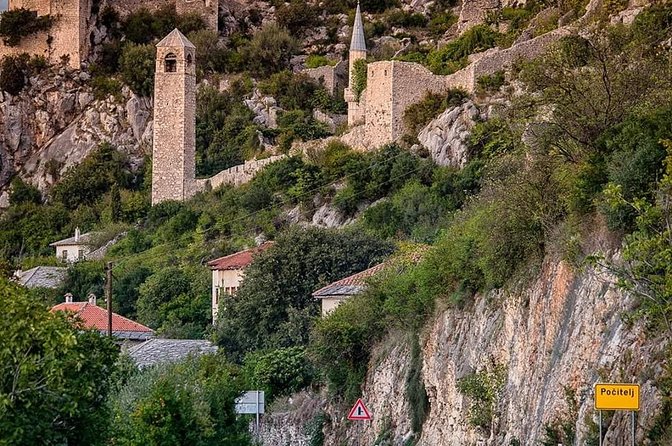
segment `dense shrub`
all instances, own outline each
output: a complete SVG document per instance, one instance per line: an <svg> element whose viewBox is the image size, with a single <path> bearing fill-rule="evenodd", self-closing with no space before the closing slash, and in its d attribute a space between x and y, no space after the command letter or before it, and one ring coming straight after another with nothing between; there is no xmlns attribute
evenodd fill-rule
<svg viewBox="0 0 672 446"><path fill-rule="evenodd" d="M26 53L14 56L8 55L3 57L0 66L0 90L4 91L12 95L18 95L26 85L27 82L29 57Z"/></svg>
<svg viewBox="0 0 672 446"><path fill-rule="evenodd" d="M174 5L163 7L156 11L151 11L145 8L138 9L127 16L122 25L122 31L128 41L141 45L150 43L157 39L161 39L176 28L186 35L205 28L205 24L199 14L187 14L180 16L176 13Z"/></svg>
<svg viewBox="0 0 672 446"><path fill-rule="evenodd" d="M478 25L469 29L458 38L451 41L443 47L431 51L427 57L427 63L430 70L436 74L451 74L467 65L467 56L476 52L483 51L496 45L497 33L486 25Z"/></svg>
<svg viewBox="0 0 672 446"><path fill-rule="evenodd" d="M374 238L355 232L341 232L313 228L289 230L279 237L273 247L258 255L248 269L236 297L221 302L221 314L227 314L218 320L217 341L232 357L260 348L277 348L304 345L307 341L308 329L312 320L318 314L318 304L311 296L313 291L330 282L362 270L378 262L391 251L391 246Z"/></svg>
<svg viewBox="0 0 672 446"><path fill-rule="evenodd" d="M437 94L430 92L426 93L422 100L408 107L404 113L403 120L407 130L413 135L417 135L422 128L443 111L449 108L459 106L467 95L464 91L456 89L451 89L447 94Z"/></svg>
<svg viewBox="0 0 672 446"><path fill-rule="evenodd" d="M48 30L54 22L54 19L48 15L38 16L36 11L32 11L24 8L20 8L7 11L0 15L0 35L5 45L12 46L16 46L20 43L22 38L35 33Z"/></svg>
<svg viewBox="0 0 672 446"><path fill-rule="evenodd" d="M278 397L285 395L290 395L304 388L311 382L313 370L306 356L305 347L290 347L281 349L266 351L256 351L246 355L243 369L248 380L249 387L264 390L266 394L266 403L268 404Z"/></svg>
<svg viewBox="0 0 672 446"><path fill-rule="evenodd" d="M317 19L317 9L312 5L301 0L292 0L288 3L281 4L276 10L276 16L278 24L289 31L292 35L297 36L302 34L314 27Z"/></svg>
<svg viewBox="0 0 672 446"><path fill-rule="evenodd" d="M314 54L310 54L307 58L305 62L305 66L310 69L313 68L317 68L323 66L331 66L336 65L337 62L326 57L326 56Z"/></svg>
<svg viewBox="0 0 672 446"><path fill-rule="evenodd" d="M130 44L124 45L119 61L121 78L136 94L148 97L153 94L156 50L155 46L150 44L142 45Z"/></svg>
<svg viewBox="0 0 672 446"><path fill-rule="evenodd" d="M69 209L75 209L81 205L87 205L95 203L116 184L123 187L131 187L135 179L130 170L127 159L110 144L105 143L95 150L78 165L70 168L63 176L59 182L53 189L51 195L54 201L60 202Z"/></svg>
<svg viewBox="0 0 672 446"><path fill-rule="evenodd" d="M42 199L41 193L35 186L26 183L19 177L15 177L11 183L11 188L9 196L10 204L17 205L30 203L35 204L40 204Z"/></svg>
<svg viewBox="0 0 672 446"><path fill-rule="evenodd" d="M111 399L110 405L113 412L111 437L115 443L126 445L139 444L154 446L164 445L227 446L245 446L252 445L246 420L235 414L234 401L244 389L244 381L236 368L229 364L220 356L206 355L173 364L164 364L131 374Z"/></svg>
<svg viewBox="0 0 672 446"><path fill-rule="evenodd" d="M254 35L247 46L243 50L245 57L248 62L248 69L257 77L267 77L274 73L290 68L290 59L298 50L298 43L287 31L275 24L268 24L258 31Z"/></svg>
<svg viewBox="0 0 672 446"><path fill-rule="evenodd" d="M365 59L360 59L354 62L353 69L353 84L352 88L356 98L359 100L361 93L366 89L367 83L367 63Z"/></svg>

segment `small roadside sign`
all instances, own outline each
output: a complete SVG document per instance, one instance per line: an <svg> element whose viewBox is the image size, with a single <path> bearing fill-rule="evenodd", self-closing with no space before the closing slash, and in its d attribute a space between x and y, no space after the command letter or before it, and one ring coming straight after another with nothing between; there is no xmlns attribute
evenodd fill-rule
<svg viewBox="0 0 672 446"><path fill-rule="evenodd" d="M595 386L595 394L594 401L596 410L620 410L639 411L639 394L640 386L636 384L606 383L597 383Z"/></svg>
<svg viewBox="0 0 672 446"><path fill-rule="evenodd" d="M353 407L350 411L347 419L357 421L366 420L371 420L372 416L360 398L357 401Z"/></svg>

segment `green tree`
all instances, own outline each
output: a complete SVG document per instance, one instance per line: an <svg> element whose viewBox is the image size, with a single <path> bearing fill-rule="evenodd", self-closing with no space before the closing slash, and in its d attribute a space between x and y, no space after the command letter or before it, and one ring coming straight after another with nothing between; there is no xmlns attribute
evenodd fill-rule
<svg viewBox="0 0 672 446"><path fill-rule="evenodd" d="M307 334L302 327L318 313L318 303L311 297L312 293L321 286L367 268L381 261L383 257L391 252L391 245L357 232L341 232L312 228L308 229L292 229L282 235L273 247L258 255L246 272L245 278L235 299L224 299L220 305L220 317L217 329L217 341L231 356L261 348L278 348L306 344Z"/></svg>
<svg viewBox="0 0 672 446"><path fill-rule="evenodd" d="M287 31L275 24L268 24L256 33L244 50L249 66L250 71L257 77L267 77L274 73L290 68L290 59L298 50L298 46L297 42Z"/></svg>
<svg viewBox="0 0 672 446"><path fill-rule="evenodd" d="M22 8L5 11L0 17L0 35L5 45L12 46L17 46L23 37L42 31L48 30L55 21L50 15L37 16L37 12Z"/></svg>
<svg viewBox="0 0 672 446"><path fill-rule="evenodd" d="M155 63L156 51L155 46L150 44L138 45L131 43L124 46L120 58L120 72L122 80L138 95L148 97L152 95L154 86Z"/></svg>
<svg viewBox="0 0 672 446"><path fill-rule="evenodd" d="M3 57L0 66L0 90L4 91L12 95L18 95L26 85L27 69L28 55L24 53L16 56L8 55Z"/></svg>
<svg viewBox="0 0 672 446"><path fill-rule="evenodd" d="M5 316L0 319L0 410L0 445L15 446L42 444L97 445L105 444L108 414L105 402L111 386L110 379L118 353L112 341L96 332L84 330L62 313L50 313L47 308L28 298L26 292L0 279L0 302Z"/></svg>
<svg viewBox="0 0 672 446"><path fill-rule="evenodd" d="M25 204L25 203L40 204L42 200L41 193L35 186L26 183L19 177L17 177L12 180L9 198L12 205Z"/></svg>
<svg viewBox="0 0 672 446"><path fill-rule="evenodd" d="M245 446L251 444L246 420L237 416L234 409L234 401L243 389L244 384L236 368L227 363L222 356L208 355L173 364L163 364L131 376L127 383L110 399L113 410L113 443L125 446L180 446L184 445L203 446Z"/></svg>

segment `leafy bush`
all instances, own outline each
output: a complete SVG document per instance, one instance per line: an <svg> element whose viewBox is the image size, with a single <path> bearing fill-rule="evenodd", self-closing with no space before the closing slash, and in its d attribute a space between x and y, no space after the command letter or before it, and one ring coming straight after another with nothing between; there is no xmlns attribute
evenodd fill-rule
<svg viewBox="0 0 672 446"><path fill-rule="evenodd" d="M0 90L4 91L12 95L18 95L26 85L26 81L28 69L28 55L24 53L20 55L14 56L8 55L3 57L0 66Z"/></svg>
<svg viewBox="0 0 672 446"><path fill-rule="evenodd" d="M481 92L486 93L492 93L496 92L504 85L505 81L505 72L501 70L496 72L491 75L485 75L478 78L477 81L478 88Z"/></svg>
<svg viewBox="0 0 672 446"><path fill-rule="evenodd" d="M34 186L26 183L18 176L12 180L9 198L11 205L17 205L29 203L36 204L40 204L42 200L41 192Z"/></svg>
<svg viewBox="0 0 672 446"><path fill-rule="evenodd" d="M436 94L428 91L422 100L412 105L405 110L403 118L404 124L407 129L412 135L416 135L433 119L444 110L461 105L464 99L467 95L464 91L457 89L451 89L445 94Z"/></svg>
<svg viewBox="0 0 672 446"><path fill-rule="evenodd" d="M110 95L120 99L123 85L115 78L103 75L96 75L91 80L91 86L93 89L94 97L99 100L106 100Z"/></svg>
<svg viewBox="0 0 672 446"><path fill-rule="evenodd" d="M164 364L132 374L111 399L111 405L113 413L112 441L119 444L170 445L175 446L185 444L203 446L246 446L252 444L245 419L237 416L234 407L234 401L244 389L244 382L237 369L228 363L220 356L207 355L173 364Z"/></svg>
<svg viewBox="0 0 672 446"><path fill-rule="evenodd" d="M266 394L266 403L268 404L278 397L285 395L290 395L306 387L312 381L313 370L306 357L305 349L301 347L291 347L268 351L256 351L246 355L243 369L251 388L264 390Z"/></svg>
<svg viewBox="0 0 672 446"><path fill-rule="evenodd" d="M41 31L46 31L51 27L55 20L49 15L38 16L36 11L30 10L23 8L14 9L6 11L0 16L0 37L2 37L3 43L8 46L16 46L21 42L22 38Z"/></svg>
<svg viewBox="0 0 672 446"><path fill-rule="evenodd" d="M156 50L155 46L150 44L142 45L138 45L131 43L124 46L119 61L121 78L136 94L148 97L153 94Z"/></svg>
<svg viewBox="0 0 672 446"><path fill-rule="evenodd" d="M53 189L51 195L54 200L61 203L69 209L75 209L81 205L89 205L95 203L116 184L125 187L130 187L133 183L134 179L125 156L109 144L103 143L78 165L70 168Z"/></svg>
<svg viewBox="0 0 672 446"><path fill-rule="evenodd" d="M290 68L290 59L298 50L298 43L288 32L280 27L276 24L268 24L254 34L248 45L244 47L243 51L245 58L248 62L248 69L260 77L266 77L286 69Z"/></svg>
<svg viewBox="0 0 672 446"><path fill-rule="evenodd" d="M291 0L290 2L281 4L276 10L276 16L278 24L289 31L293 35L300 35L315 26L317 18L317 9L313 6L301 0Z"/></svg>
<svg viewBox="0 0 672 446"><path fill-rule="evenodd" d="M176 28L186 35L204 29L205 25L200 15L191 13L180 16L176 13L174 5L163 7L156 11L151 11L145 8L141 8L133 12L127 16L122 25L122 30L127 40L136 44L141 45L150 43L157 39L161 39Z"/></svg>
<svg viewBox="0 0 672 446"><path fill-rule="evenodd" d="M478 25L469 29L458 38L453 40L446 45L438 49L430 51L427 57L427 63L430 70L436 74L451 74L467 65L467 56L476 52L483 51L496 45L497 33L486 25Z"/></svg>
<svg viewBox="0 0 672 446"><path fill-rule="evenodd" d="M469 416L469 421L472 426L484 429L488 434L491 430L494 413L503 386L506 378L506 368L496 365L490 370L483 370L479 372L468 375L458 381L458 390L470 399Z"/></svg>
<svg viewBox="0 0 672 446"><path fill-rule="evenodd" d="M353 92L357 100L359 100L361 93L366 89L367 83L367 63L365 59L360 59L355 61L353 65Z"/></svg>
<svg viewBox="0 0 672 446"><path fill-rule="evenodd" d="M326 57L327 56L312 54L307 57L305 64L306 68L317 68L323 66L334 66L337 62Z"/></svg>
<svg viewBox="0 0 672 446"><path fill-rule="evenodd" d="M280 236L273 247L258 255L246 271L245 277L234 299L223 301L221 312L227 316L218 320L217 341L232 357L259 348L278 348L303 345L307 342L307 328L318 312L318 304L312 297L312 292L330 282L365 269L379 261L392 250L389 244L356 232L340 232L312 228L308 229L291 229Z"/></svg>

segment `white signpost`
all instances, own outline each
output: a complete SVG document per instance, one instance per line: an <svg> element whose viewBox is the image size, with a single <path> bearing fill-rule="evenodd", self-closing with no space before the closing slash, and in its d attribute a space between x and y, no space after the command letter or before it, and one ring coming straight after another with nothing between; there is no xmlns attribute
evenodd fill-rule
<svg viewBox="0 0 672 446"><path fill-rule="evenodd" d="M240 397L235 400L235 411L239 414L252 414L256 415L256 425L257 437L259 434L259 420L260 414L265 414L265 398L264 391L254 390L256 391L248 391L243 393Z"/></svg>

